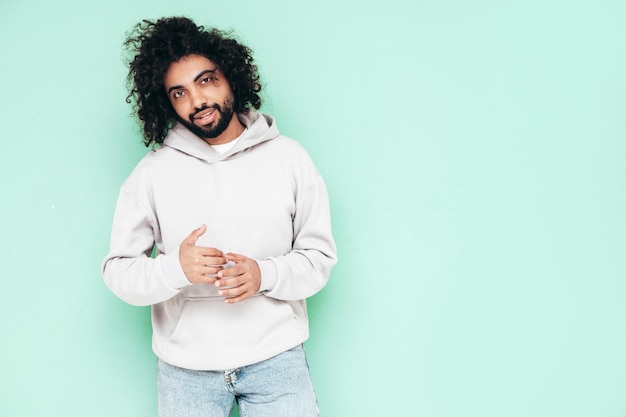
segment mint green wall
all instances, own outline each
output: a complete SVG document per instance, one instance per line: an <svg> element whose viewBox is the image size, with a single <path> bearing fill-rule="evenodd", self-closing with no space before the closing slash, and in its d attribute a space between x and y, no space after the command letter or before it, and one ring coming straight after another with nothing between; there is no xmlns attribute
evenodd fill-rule
<svg viewBox="0 0 626 417"><path fill-rule="evenodd" d="M274 114L283 133L298 139L308 149L328 183L340 260L326 289L310 301L312 339L306 345L324 416L512 417L617 417L626 415L626 7L623 1L598 0L560 1L363 1L321 0L314 2L276 1L86 1L0 0L0 173L1 183L0 248L1 264L0 415L62 417L155 416L156 407L148 309L128 306L107 291L99 274L100 263L107 250L110 224L119 185L145 152L126 104L121 49L125 31L140 19L183 13L204 24L233 29L253 48L266 85L265 111Z"/></svg>

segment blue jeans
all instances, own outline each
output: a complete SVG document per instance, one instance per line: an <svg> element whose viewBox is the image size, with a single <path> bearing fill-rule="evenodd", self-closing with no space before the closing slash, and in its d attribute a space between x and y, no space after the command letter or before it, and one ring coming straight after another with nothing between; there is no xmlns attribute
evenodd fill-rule
<svg viewBox="0 0 626 417"><path fill-rule="evenodd" d="M259 363L235 369L220 371L202 371L190 370L173 366L161 360L157 364L158 417L229 417L236 400L241 417L318 417L319 413L317 401L311 380L304 348L300 345L292 349Z"/></svg>

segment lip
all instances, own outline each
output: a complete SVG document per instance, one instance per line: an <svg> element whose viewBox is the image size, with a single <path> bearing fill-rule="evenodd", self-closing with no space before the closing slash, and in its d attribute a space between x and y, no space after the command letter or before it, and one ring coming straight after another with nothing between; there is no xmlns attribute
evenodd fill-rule
<svg viewBox="0 0 626 417"><path fill-rule="evenodd" d="M214 108L210 108L199 112L193 116L193 122L198 125L204 126L213 122L217 114L217 110Z"/></svg>

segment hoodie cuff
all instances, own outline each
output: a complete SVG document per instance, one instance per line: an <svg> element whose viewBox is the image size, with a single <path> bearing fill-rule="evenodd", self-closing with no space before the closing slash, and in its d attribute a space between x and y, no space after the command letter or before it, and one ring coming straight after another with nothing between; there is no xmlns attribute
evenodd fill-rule
<svg viewBox="0 0 626 417"><path fill-rule="evenodd" d="M179 290L184 287L191 285L182 269L179 259L179 254L178 249L176 251L167 255L159 255L158 259L160 260L161 269L163 273L164 279L173 289Z"/></svg>
<svg viewBox="0 0 626 417"><path fill-rule="evenodd" d="M261 261L257 261L257 263L261 272L261 283L259 291L260 292L273 290L275 286L278 279L278 271L276 266L273 260L269 259L266 259Z"/></svg>

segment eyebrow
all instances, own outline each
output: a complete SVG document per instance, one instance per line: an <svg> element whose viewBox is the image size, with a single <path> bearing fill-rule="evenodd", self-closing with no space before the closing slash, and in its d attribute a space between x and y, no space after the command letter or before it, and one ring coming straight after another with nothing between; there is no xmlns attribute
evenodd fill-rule
<svg viewBox="0 0 626 417"><path fill-rule="evenodd" d="M216 67L212 69L207 69L201 72L194 78L193 82L195 83L205 75L209 73L214 73L217 71L217 67ZM176 85L178 86L173 86L168 89L168 96L172 91L183 88L183 86L181 85Z"/></svg>

